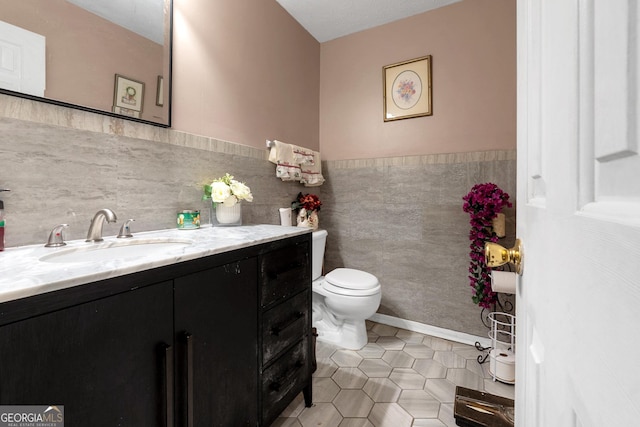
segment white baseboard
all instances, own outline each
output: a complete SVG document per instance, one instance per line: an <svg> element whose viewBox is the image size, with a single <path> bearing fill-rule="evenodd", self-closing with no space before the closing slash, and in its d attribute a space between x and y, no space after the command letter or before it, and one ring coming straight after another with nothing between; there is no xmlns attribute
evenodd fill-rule
<svg viewBox="0 0 640 427"><path fill-rule="evenodd" d="M473 346L477 341L484 347L488 347L492 344L488 337L482 337L442 328L404 319L378 313L374 313L368 320L387 325L440 338Z"/></svg>

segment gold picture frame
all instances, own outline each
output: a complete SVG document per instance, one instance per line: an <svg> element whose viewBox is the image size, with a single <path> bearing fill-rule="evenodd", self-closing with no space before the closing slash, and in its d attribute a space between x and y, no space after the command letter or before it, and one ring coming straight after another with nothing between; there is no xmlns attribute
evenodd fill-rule
<svg viewBox="0 0 640 427"><path fill-rule="evenodd" d="M385 122L432 115L432 83L431 68L432 58L430 54L422 57L389 65L383 67L383 118Z"/></svg>
<svg viewBox="0 0 640 427"><path fill-rule="evenodd" d="M114 96L114 112L116 107L142 112L144 96L144 83L117 74L115 75Z"/></svg>

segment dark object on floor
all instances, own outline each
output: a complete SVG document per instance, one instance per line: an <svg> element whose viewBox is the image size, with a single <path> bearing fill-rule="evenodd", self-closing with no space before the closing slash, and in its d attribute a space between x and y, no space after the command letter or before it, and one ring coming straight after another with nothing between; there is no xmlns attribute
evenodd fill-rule
<svg viewBox="0 0 640 427"><path fill-rule="evenodd" d="M317 330L317 328L313 327L312 330L312 349L311 353L312 359L312 374L313 372L314 374L317 369L316 348L316 343L318 335Z"/></svg>
<svg viewBox="0 0 640 427"><path fill-rule="evenodd" d="M456 421L456 425L463 427L514 427L514 400L475 390L457 386L454 407L454 417Z"/></svg>

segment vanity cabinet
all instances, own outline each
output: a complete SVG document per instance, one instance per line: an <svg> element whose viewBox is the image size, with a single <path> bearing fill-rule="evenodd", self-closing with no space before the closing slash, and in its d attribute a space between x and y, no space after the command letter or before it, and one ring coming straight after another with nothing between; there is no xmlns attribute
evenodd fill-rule
<svg viewBox="0 0 640 427"><path fill-rule="evenodd" d="M306 406L311 406L312 400L311 373L311 328L310 249L303 243L278 248L260 256L260 301L262 349L260 353L262 411L262 425L269 425L286 407L299 392L303 390Z"/></svg>
<svg viewBox="0 0 640 427"><path fill-rule="evenodd" d="M64 405L66 426L151 426L174 427L221 426L269 426L298 393L304 391L306 405L311 406L311 234L306 234L240 249L0 304L0 404Z"/></svg>
<svg viewBox="0 0 640 427"><path fill-rule="evenodd" d="M34 317L0 327L0 404L5 405L64 405L66 426L164 426L167 403L166 385L168 378L164 367L166 352L173 340L173 324L170 316L173 306L173 287L171 281L105 298L99 299Z"/></svg>
<svg viewBox="0 0 640 427"><path fill-rule="evenodd" d="M257 273L257 260L253 257L175 279L175 306L174 311L176 354L176 389L184 391L176 396L177 426L256 426L258 417L257 382L257 342L255 334L258 314L256 309L257 291L256 281Z"/></svg>

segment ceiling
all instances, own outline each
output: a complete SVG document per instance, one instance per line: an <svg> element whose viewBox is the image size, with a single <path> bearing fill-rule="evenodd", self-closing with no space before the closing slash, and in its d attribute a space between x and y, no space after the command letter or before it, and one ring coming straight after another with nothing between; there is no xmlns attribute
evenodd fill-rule
<svg viewBox="0 0 640 427"><path fill-rule="evenodd" d="M66 0L84 9L121 26L142 36L154 41L159 44L164 44L164 0Z"/></svg>
<svg viewBox="0 0 640 427"><path fill-rule="evenodd" d="M275 0L317 40L321 43L350 34L459 2L460 0ZM66 0L89 11L163 45L164 0Z"/></svg>
<svg viewBox="0 0 640 427"><path fill-rule="evenodd" d="M462 0L275 0L317 40L322 43L340 37L428 11L455 3Z"/></svg>

